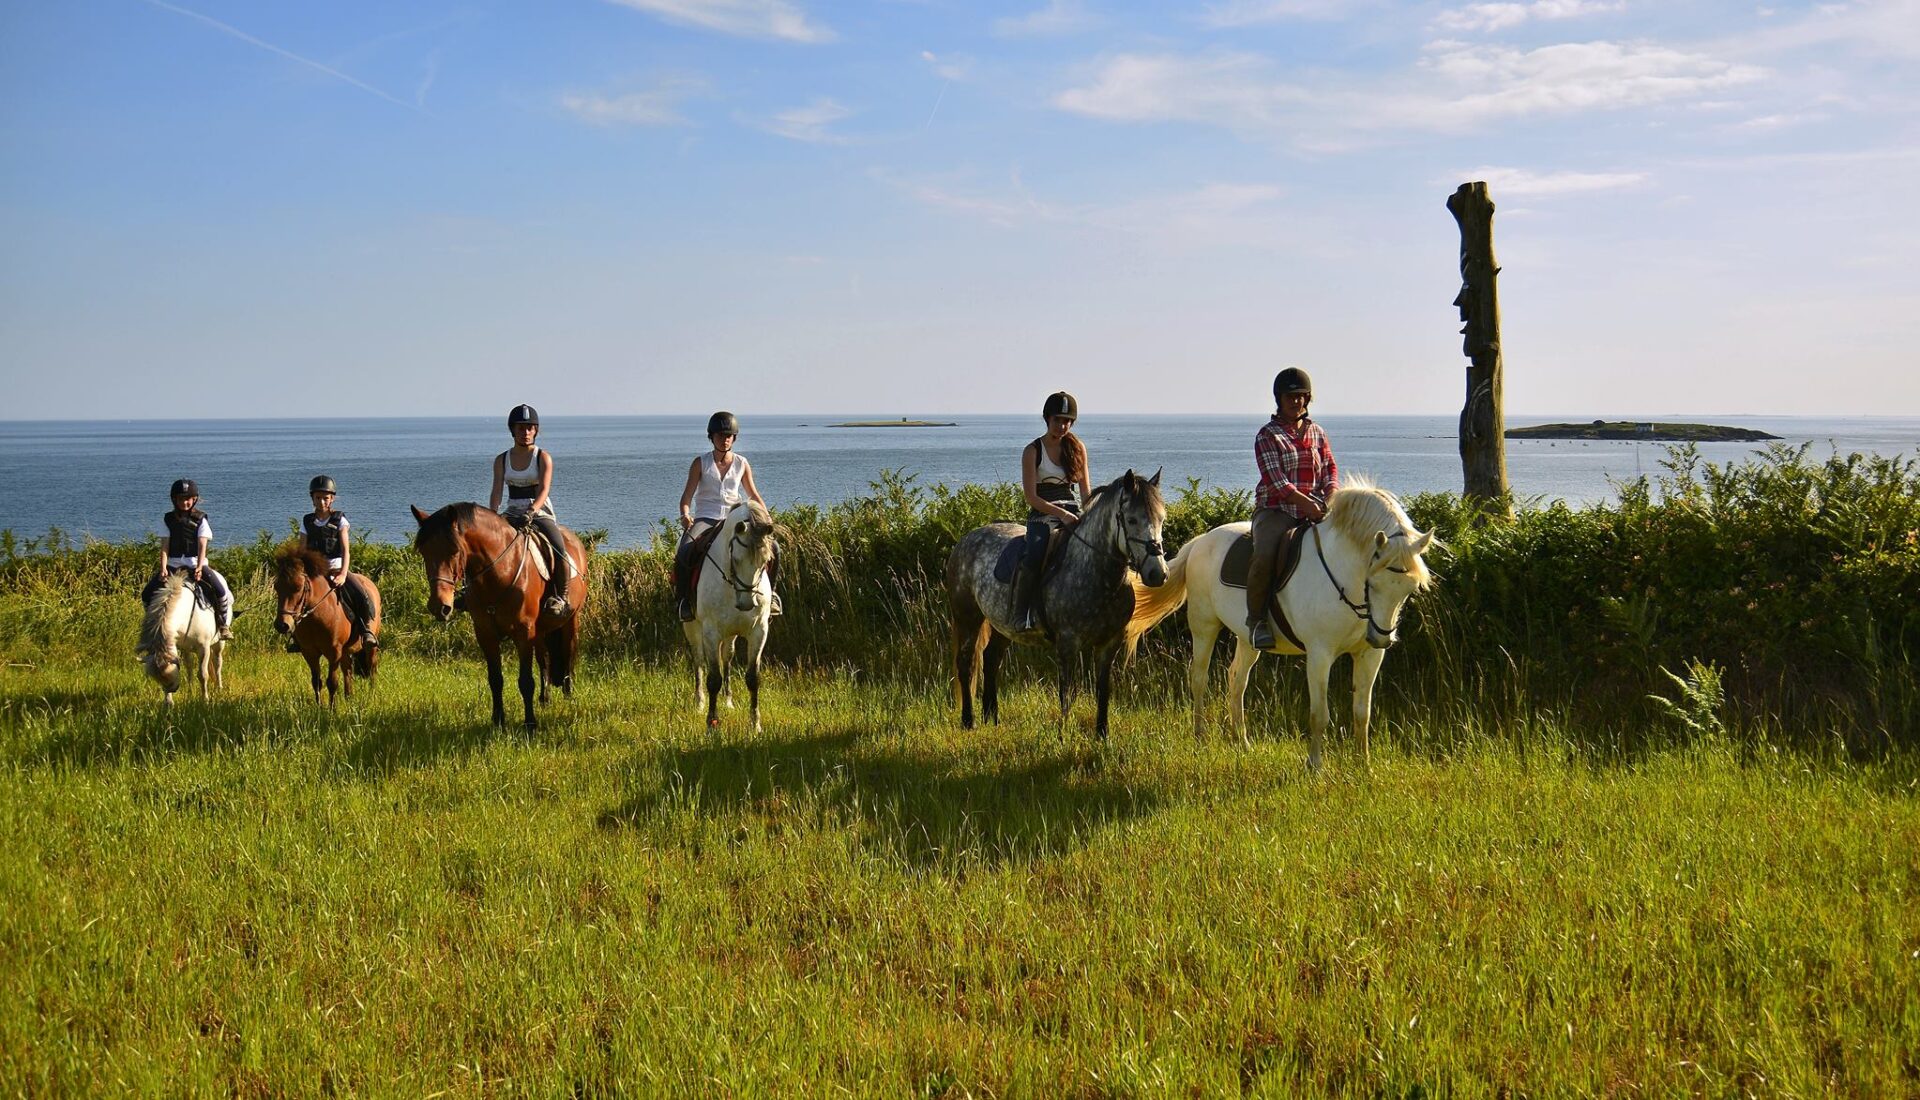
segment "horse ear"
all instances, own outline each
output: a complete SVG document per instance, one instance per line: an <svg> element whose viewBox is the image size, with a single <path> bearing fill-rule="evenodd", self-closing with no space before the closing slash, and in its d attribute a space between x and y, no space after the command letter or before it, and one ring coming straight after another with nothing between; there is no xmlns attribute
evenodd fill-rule
<svg viewBox="0 0 1920 1100"><path fill-rule="evenodd" d="M1162 474L1164 467L1156 468L1155 474L1149 479L1148 484L1152 485L1157 488L1160 483Z"/></svg>
<svg viewBox="0 0 1920 1100"><path fill-rule="evenodd" d="M1378 530L1375 535L1374 542L1374 547L1376 551L1383 550L1387 544L1388 538L1386 533L1382 530Z"/></svg>
<svg viewBox="0 0 1920 1100"><path fill-rule="evenodd" d="M1435 537L1431 531L1420 535L1412 544L1412 551L1416 556L1422 555L1429 549Z"/></svg>
<svg viewBox="0 0 1920 1100"><path fill-rule="evenodd" d="M416 505L410 505L411 511L418 525L423 526L426 521L430 518L428 513L424 511Z"/></svg>
<svg viewBox="0 0 1920 1100"><path fill-rule="evenodd" d="M1125 473L1124 478L1126 487L1130 493L1138 490L1139 480L1137 474L1133 469L1129 468Z"/></svg>

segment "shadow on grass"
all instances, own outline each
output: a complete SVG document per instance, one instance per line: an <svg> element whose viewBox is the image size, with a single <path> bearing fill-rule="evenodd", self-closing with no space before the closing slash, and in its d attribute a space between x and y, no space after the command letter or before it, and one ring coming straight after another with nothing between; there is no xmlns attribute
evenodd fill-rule
<svg viewBox="0 0 1920 1100"><path fill-rule="evenodd" d="M250 742L279 732L256 698L199 700L196 693L182 692L171 709L163 705L157 692L149 699L130 700L125 693L109 689L98 692L38 692L19 709L23 717L44 709L52 720L49 733L17 758L25 765L88 767L138 762L241 748ZM71 696L55 705L54 696Z"/></svg>
<svg viewBox="0 0 1920 1100"><path fill-rule="evenodd" d="M772 827L797 819L828 828L853 823L867 848L921 867L978 861L991 867L1014 861L1056 856L1084 845L1097 830L1154 811L1161 795L1105 777L1102 752L1098 748L1061 746L1007 767L944 756L902 753L885 731L855 729L820 736L664 751L659 764L663 777L654 789L638 792L597 819L603 830L637 829L687 803L702 816L747 815Z"/></svg>

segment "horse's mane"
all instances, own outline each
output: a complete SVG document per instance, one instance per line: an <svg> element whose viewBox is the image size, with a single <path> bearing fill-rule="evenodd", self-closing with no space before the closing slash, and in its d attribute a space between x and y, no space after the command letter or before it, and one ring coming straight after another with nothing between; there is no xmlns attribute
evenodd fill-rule
<svg viewBox="0 0 1920 1100"><path fill-rule="evenodd" d="M1385 531L1390 537L1397 532L1405 534L1405 539L1392 539L1388 544L1419 587L1427 587L1432 578L1421 557L1409 551L1410 541L1420 534L1393 493L1376 485L1371 479L1362 476L1352 478L1335 492L1327 510L1327 521L1337 531L1358 545L1367 545L1376 532Z"/></svg>
<svg viewBox="0 0 1920 1100"><path fill-rule="evenodd" d="M279 575L285 575L291 566L298 565L311 577L326 576L330 570L329 561L325 556L301 543L294 542L281 549L275 558L277 568Z"/></svg>
<svg viewBox="0 0 1920 1100"><path fill-rule="evenodd" d="M444 536L451 536L456 528L473 523L478 513L491 511L474 502L459 502L444 506L421 522L415 538L415 549L423 548L427 541Z"/></svg>
<svg viewBox="0 0 1920 1100"><path fill-rule="evenodd" d="M147 604L141 630L141 646L147 653L157 656L172 652L172 641L166 630L166 611L173 599L186 584L186 573L170 573L164 584Z"/></svg>
<svg viewBox="0 0 1920 1100"><path fill-rule="evenodd" d="M1126 479L1129 472L1133 474L1136 483L1141 490L1140 495L1146 499L1150 512L1157 521L1164 522L1165 514L1165 504L1157 486L1147 478L1131 470L1094 489L1085 504L1085 515L1090 518L1097 508L1119 498L1118 490Z"/></svg>

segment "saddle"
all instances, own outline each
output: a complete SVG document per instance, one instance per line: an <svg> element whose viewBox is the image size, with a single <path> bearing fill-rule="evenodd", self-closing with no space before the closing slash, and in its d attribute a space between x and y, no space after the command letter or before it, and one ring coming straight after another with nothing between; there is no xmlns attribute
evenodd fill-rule
<svg viewBox="0 0 1920 1100"><path fill-rule="evenodd" d="M528 539L534 552L533 559L537 571L543 580L551 581L553 556L562 550L552 545L538 527L528 523L522 530L523 535ZM569 552L566 556L574 575L578 575L581 571L579 564Z"/></svg>
<svg viewBox="0 0 1920 1100"><path fill-rule="evenodd" d="M714 524L689 540L680 548L676 556L676 568L680 574L684 585L683 592L689 609L694 609L697 602L699 580L710 551L724 525Z"/></svg>
<svg viewBox="0 0 1920 1100"><path fill-rule="evenodd" d="M1273 581L1268 602L1268 612L1280 634L1295 647L1304 651L1305 647L1282 610L1279 597L1300 562L1305 535L1309 525L1297 524L1287 532L1275 559ZM1251 532L1242 535L1231 544L1222 562L1220 580L1223 585L1243 589L1247 588L1254 541Z"/></svg>
<svg viewBox="0 0 1920 1100"><path fill-rule="evenodd" d="M1002 550L995 563L993 574L996 580L1003 583L1010 583L1018 572L1025 556L1026 539L1022 537L1013 540ZM1050 572L1057 564L1061 545L1069 533L1065 524L1051 523L1049 536L1042 555L1042 584L1050 577Z"/></svg>

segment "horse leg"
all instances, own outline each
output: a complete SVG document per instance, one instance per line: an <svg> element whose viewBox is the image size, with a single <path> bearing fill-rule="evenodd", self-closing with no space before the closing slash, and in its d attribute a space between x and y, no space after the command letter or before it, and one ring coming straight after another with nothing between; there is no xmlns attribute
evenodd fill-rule
<svg viewBox="0 0 1920 1100"><path fill-rule="evenodd" d="M1310 648L1306 656L1308 686L1310 698L1310 735L1308 765L1309 771L1318 772L1322 767L1325 736L1330 719L1326 696L1331 668L1335 655L1322 649Z"/></svg>
<svg viewBox="0 0 1920 1100"><path fill-rule="evenodd" d="M538 677L538 700L543 705L550 703L550 668L548 652L542 638L536 637L531 644Z"/></svg>
<svg viewBox="0 0 1920 1100"><path fill-rule="evenodd" d="M534 643L529 629L528 636L514 638L519 659L519 671L517 683L523 702L524 728L530 733L538 728L534 709L535 693L534 654Z"/></svg>
<svg viewBox="0 0 1920 1100"><path fill-rule="evenodd" d="M1369 647L1353 659L1352 673L1353 685L1353 716L1354 730L1363 768L1370 767L1369 734L1372 690L1385 656L1386 650Z"/></svg>
<svg viewBox="0 0 1920 1100"><path fill-rule="evenodd" d="M1096 734L1102 740L1106 740L1108 729L1109 700L1111 689L1113 668L1118 654L1117 647L1108 647L1105 651L1095 656L1096 666L1096 676L1095 689L1097 710L1096 715Z"/></svg>
<svg viewBox="0 0 1920 1100"><path fill-rule="evenodd" d="M719 697L726 673L720 645L710 640L708 645L704 647L706 661L705 674L706 678L707 726L710 731L719 727Z"/></svg>
<svg viewBox="0 0 1920 1100"><path fill-rule="evenodd" d="M339 660L335 653L331 652L326 654L327 673L326 677L327 703L330 710L334 709L336 696L339 686Z"/></svg>
<svg viewBox="0 0 1920 1100"><path fill-rule="evenodd" d="M1188 618L1193 647L1189 676L1194 735L1197 739L1205 735L1205 703L1210 685L1210 669L1214 648L1223 625L1216 617L1197 613L1190 603Z"/></svg>
<svg viewBox="0 0 1920 1100"><path fill-rule="evenodd" d="M310 682L315 704L320 705L323 681L320 671L320 655L316 652L308 652L303 650L303 657L309 665L310 673Z"/></svg>
<svg viewBox="0 0 1920 1100"><path fill-rule="evenodd" d="M985 721L998 725L998 704L999 670L1010 643L1004 636L988 627L985 632L986 638L983 659L983 681L980 693L981 715Z"/></svg>
<svg viewBox="0 0 1920 1100"><path fill-rule="evenodd" d="M481 646L487 664L488 680L492 703L492 722L495 727L504 728L506 724L503 695L504 689L504 675L502 665L500 638L491 630L483 631L476 629L476 638Z"/></svg>
<svg viewBox="0 0 1920 1100"><path fill-rule="evenodd" d="M962 729L974 729L973 693L977 672L977 658L985 637L992 630L977 605L956 595L951 602L954 655L955 687L961 714Z"/></svg>
<svg viewBox="0 0 1920 1100"><path fill-rule="evenodd" d="M201 650L198 656L198 674L201 697L204 704L210 697L210 690L209 675L212 656L212 645Z"/></svg>
<svg viewBox="0 0 1920 1100"><path fill-rule="evenodd" d="M1229 680L1227 689L1232 729L1240 736L1243 747L1250 744L1248 725L1245 712L1245 695L1251 671L1261 652L1254 647L1249 639L1236 633L1236 648L1229 672Z"/></svg>
<svg viewBox="0 0 1920 1100"><path fill-rule="evenodd" d="M1072 706L1082 672L1080 647L1072 640L1071 635L1062 634L1056 645L1056 663L1059 671L1057 685L1059 708L1059 728L1061 735L1065 735Z"/></svg>
<svg viewBox="0 0 1920 1100"><path fill-rule="evenodd" d="M760 683L760 661L768 633L768 620L763 617L756 621L747 639L747 646L744 675L750 696L750 714L753 731L757 733L761 730L758 702L758 695Z"/></svg>

